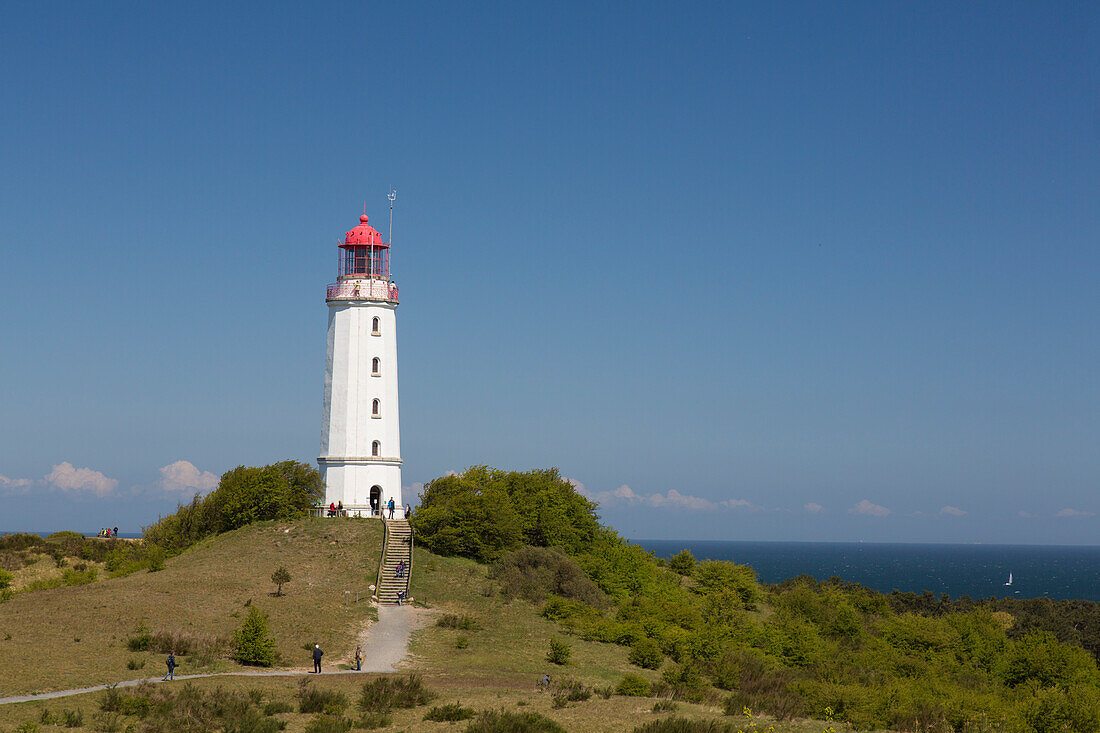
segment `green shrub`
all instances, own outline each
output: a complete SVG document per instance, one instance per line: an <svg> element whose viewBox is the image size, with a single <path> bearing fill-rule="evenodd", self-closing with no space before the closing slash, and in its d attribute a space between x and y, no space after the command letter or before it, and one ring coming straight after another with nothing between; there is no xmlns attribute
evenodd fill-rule
<svg viewBox="0 0 1100 733"><path fill-rule="evenodd" d="M291 577L288 570L285 567L281 566L272 573L271 580L277 587L276 596L282 596L281 586L291 581Z"/></svg>
<svg viewBox="0 0 1100 733"><path fill-rule="evenodd" d="M62 575L63 584L66 586L72 586L88 584L93 582L97 579L98 573L98 569L94 567L87 568L80 570L73 568L65 570Z"/></svg>
<svg viewBox="0 0 1100 733"><path fill-rule="evenodd" d="M164 549L157 545L152 545L147 553L145 562L148 572L158 572L164 569L166 558L166 553Z"/></svg>
<svg viewBox="0 0 1100 733"><path fill-rule="evenodd" d="M664 658L656 642L648 638L642 638L633 644L628 655L628 660L630 663L643 668L655 670L661 666Z"/></svg>
<svg viewBox="0 0 1100 733"><path fill-rule="evenodd" d="M651 686L648 680L638 675L627 673L620 680L616 685L614 689L616 695L646 697L650 696Z"/></svg>
<svg viewBox="0 0 1100 733"><path fill-rule="evenodd" d="M455 639L455 649L464 649L468 648L469 644L469 639L465 636L460 636Z"/></svg>
<svg viewBox="0 0 1100 733"><path fill-rule="evenodd" d="M352 728L352 721L337 715L320 714L311 719L305 728L305 733L344 733Z"/></svg>
<svg viewBox="0 0 1100 733"><path fill-rule="evenodd" d="M371 729L384 728L390 726L392 722L392 718L387 714L379 712L366 712L354 724L354 728L365 729Z"/></svg>
<svg viewBox="0 0 1100 733"><path fill-rule="evenodd" d="M252 606L246 619L240 628L233 634L233 654L235 659L243 664L270 667L276 662L276 649L274 640L270 634L268 617L256 607Z"/></svg>
<svg viewBox="0 0 1100 733"><path fill-rule="evenodd" d="M1067 689L1053 688L1044 688L1036 690L1033 698L1026 704L1025 715L1026 722L1034 733L1056 733L1068 730L1077 733L1094 733L1100 729L1100 691L1089 685L1076 685Z"/></svg>
<svg viewBox="0 0 1100 733"><path fill-rule="evenodd" d="M301 686L298 693L299 703L299 713L325 713L331 715L341 715L349 703L347 696L341 692L334 690L321 690L306 684Z"/></svg>
<svg viewBox="0 0 1100 733"><path fill-rule="evenodd" d="M422 678L415 673L404 677L380 677L365 683L362 687L359 706L365 712L387 713L395 708L411 708L426 704L435 698L435 694L423 686Z"/></svg>
<svg viewBox="0 0 1100 733"><path fill-rule="evenodd" d="M436 625L445 628L460 630L476 631L482 628L477 619L469 615L443 614L438 620Z"/></svg>
<svg viewBox="0 0 1100 733"><path fill-rule="evenodd" d="M555 684L555 689L552 696L553 706L557 708L565 707L568 702L586 701L591 698L592 694L591 690L585 686L580 681L570 678L566 678Z"/></svg>
<svg viewBox="0 0 1100 733"><path fill-rule="evenodd" d="M152 640L152 636L148 628L142 622L136 628L133 636L129 638L127 643L129 650L134 652L145 651L149 649Z"/></svg>
<svg viewBox="0 0 1100 733"><path fill-rule="evenodd" d="M483 712L465 728L464 733L567 733L565 728L553 720L534 712L518 713L502 710L498 711L490 710Z"/></svg>
<svg viewBox="0 0 1100 733"><path fill-rule="evenodd" d="M0 590L8 589L13 581L14 577L12 573L4 570L0 570Z"/></svg>
<svg viewBox="0 0 1100 733"><path fill-rule="evenodd" d="M547 661L555 664L562 665L568 664L572 651L568 643L555 639L551 639L546 657Z"/></svg>
<svg viewBox="0 0 1100 733"><path fill-rule="evenodd" d="M681 552L671 557L668 562L668 567L675 572L681 575L691 575L696 563L694 556L689 550L683 549Z"/></svg>
<svg viewBox="0 0 1100 733"><path fill-rule="evenodd" d="M661 699L654 703L651 711L655 713L668 712L674 712L679 709L679 705L674 701L666 699Z"/></svg>
<svg viewBox="0 0 1100 733"><path fill-rule="evenodd" d="M292 712L294 708L289 702L281 700L277 701L272 701L266 704L263 709L264 714L268 716Z"/></svg>
<svg viewBox="0 0 1100 733"><path fill-rule="evenodd" d="M549 596L553 595L587 604L596 608L603 608L608 604L604 594L588 577L576 561L556 549L543 547L525 547L500 558L492 567L489 575L500 584L502 594L511 597L520 597L535 603L541 603Z"/></svg>
<svg viewBox="0 0 1100 733"><path fill-rule="evenodd" d="M714 720L691 719L676 717L655 720L635 728L633 733L731 733L734 729L732 725Z"/></svg>
<svg viewBox="0 0 1100 733"><path fill-rule="evenodd" d="M65 710L62 714L62 724L68 728L74 728L83 727L84 723L84 719L83 712L79 710Z"/></svg>
<svg viewBox="0 0 1100 733"><path fill-rule="evenodd" d="M128 659L126 666L128 670L138 670L144 668L146 661L145 659L139 659L132 657Z"/></svg>
<svg viewBox="0 0 1100 733"><path fill-rule="evenodd" d="M666 668L662 674L662 679L669 687L670 697L691 702L703 702L707 687L700 669L694 662L686 661Z"/></svg>
<svg viewBox="0 0 1100 733"><path fill-rule="evenodd" d="M568 553L579 553L590 547L600 529L594 505L578 493L570 482L562 478L556 469L536 470L525 472L507 472L483 466L472 466L460 474L437 478L424 486L420 507L411 519L419 540L425 547L439 554L466 556L486 563L505 553L529 545L540 547L561 547Z"/></svg>
<svg viewBox="0 0 1100 733"><path fill-rule="evenodd" d="M471 708L462 707L460 703L456 702L449 704L431 708L428 713L424 715L424 720L440 722L450 722L470 719L476 715L476 711Z"/></svg>

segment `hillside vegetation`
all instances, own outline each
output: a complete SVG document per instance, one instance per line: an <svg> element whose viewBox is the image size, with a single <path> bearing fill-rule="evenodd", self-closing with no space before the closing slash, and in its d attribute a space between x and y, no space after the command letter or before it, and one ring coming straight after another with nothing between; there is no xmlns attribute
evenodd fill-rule
<svg viewBox="0 0 1100 733"><path fill-rule="evenodd" d="M261 522L202 540L166 562L160 572L141 572L82 585L19 593L0 606L0 692L11 695L85 686L162 674L167 646L176 645L181 675L198 671L240 669L227 655L227 642L254 605L268 614L277 650L284 665L305 666L309 656L301 646L321 642L333 663L353 652L355 635L374 612L367 602L344 605L344 590L366 590L376 576L382 541L381 523L350 520L299 519ZM271 576L277 567L286 566L292 577L277 598ZM131 650L131 639L149 637L144 649Z"/></svg>
<svg viewBox="0 0 1100 733"><path fill-rule="evenodd" d="M1081 646L1060 641L1050 629L1020 626L1012 614L976 603L960 608L908 609L904 600L840 581L820 583L808 577L769 587L759 584L751 568L727 562L698 562L684 552L666 566L599 523L595 508L553 470L521 473L474 467L459 475L440 478L427 485L414 523L421 543L438 552L494 562L492 573L499 585L486 592L505 592L541 602L541 613L572 638L621 646L637 669L659 670L660 678L651 689L679 700L702 702L722 697L729 708L763 710L781 719L822 714L826 709L857 727L949 731L1100 731L1100 677L1095 658ZM526 546L546 548L533 554Z"/></svg>

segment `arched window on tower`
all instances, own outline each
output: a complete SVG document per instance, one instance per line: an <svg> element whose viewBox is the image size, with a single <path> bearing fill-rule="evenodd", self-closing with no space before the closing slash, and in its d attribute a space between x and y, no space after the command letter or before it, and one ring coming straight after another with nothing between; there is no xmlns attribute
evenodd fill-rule
<svg viewBox="0 0 1100 733"><path fill-rule="evenodd" d="M376 418L380 417L380 399L374 399L372 403L372 417Z"/></svg>
<svg viewBox="0 0 1100 733"><path fill-rule="evenodd" d="M372 360L372 376L380 376L380 358L374 357Z"/></svg>
<svg viewBox="0 0 1100 733"><path fill-rule="evenodd" d="M380 335L380 317L374 317L372 321L372 335Z"/></svg>
<svg viewBox="0 0 1100 733"><path fill-rule="evenodd" d="M380 441L373 441L372 446L372 457L379 457L381 454Z"/></svg>

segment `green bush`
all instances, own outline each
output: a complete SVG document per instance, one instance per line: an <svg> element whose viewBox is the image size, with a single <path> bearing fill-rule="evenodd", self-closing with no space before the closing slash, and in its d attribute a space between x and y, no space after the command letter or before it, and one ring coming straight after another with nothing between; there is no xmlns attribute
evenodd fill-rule
<svg viewBox="0 0 1100 733"><path fill-rule="evenodd" d="M14 577L11 573L4 570L0 570L0 590L8 589L13 581Z"/></svg>
<svg viewBox="0 0 1100 733"><path fill-rule="evenodd" d="M628 655L628 660L630 663L643 668L655 670L661 666L664 658L656 642L648 638L642 638L633 644Z"/></svg>
<svg viewBox="0 0 1100 733"><path fill-rule="evenodd" d="M379 712L365 712L358 720L354 722L354 727L361 729L372 729L384 728L390 726L392 722L392 718L387 714Z"/></svg>
<svg viewBox="0 0 1100 733"><path fill-rule="evenodd" d="M555 689L552 696L553 707L558 708L565 707L568 702L586 701L591 698L592 694L591 690L579 681L571 678L567 678L555 684Z"/></svg>
<svg viewBox="0 0 1100 733"><path fill-rule="evenodd" d="M360 709L366 712L386 713L396 708L411 708L426 704L435 698L435 693L425 688L420 675L412 674L405 677L380 677L365 683L362 687L359 703Z"/></svg>
<svg viewBox="0 0 1100 733"><path fill-rule="evenodd" d="M305 683L298 691L299 705L299 713L324 713L332 715L341 715L349 703L347 696L341 692L334 690L323 690L315 688Z"/></svg>
<svg viewBox="0 0 1100 733"><path fill-rule="evenodd" d="M633 733L731 733L734 729L732 725L714 720L691 719L676 717L672 717L649 722L635 728Z"/></svg>
<svg viewBox="0 0 1100 733"><path fill-rule="evenodd" d="M62 724L68 728L76 728L83 727L84 723L84 719L83 712L79 710L64 710L62 714Z"/></svg>
<svg viewBox="0 0 1100 733"><path fill-rule="evenodd" d="M281 589L282 585L290 582L291 578L288 570L285 567L281 566L272 573L271 582L277 585L276 597L282 595Z"/></svg>
<svg viewBox="0 0 1100 733"><path fill-rule="evenodd" d="M533 603L540 603L551 595L584 603L597 608L607 607L605 595L586 575L576 561L556 549L539 547L524 547L499 559L490 570L490 577L498 581L503 594L510 597L521 597Z"/></svg>
<svg viewBox="0 0 1100 733"><path fill-rule="evenodd" d="M445 628L460 630L476 631L482 628L477 619L469 615L443 614L438 620L436 625L440 627Z"/></svg>
<svg viewBox="0 0 1100 733"><path fill-rule="evenodd" d="M134 635L129 638L127 644L130 651L135 652L144 651L148 650L152 641L152 636L149 630L143 623L139 623L139 625L135 628Z"/></svg>
<svg viewBox="0 0 1100 733"><path fill-rule="evenodd" d="M323 495L323 486L317 469L292 460L261 467L238 467L223 474L218 487L203 499L196 495L189 505L180 505L175 513L162 518L144 530L144 539L174 555L207 536L233 530L259 520L286 519L304 515Z"/></svg>
<svg viewBox="0 0 1100 733"><path fill-rule="evenodd" d="M311 719L305 728L305 733L344 733L352 728L352 721L337 715L320 714Z"/></svg>
<svg viewBox="0 0 1100 733"><path fill-rule="evenodd" d="M670 697L691 702L701 702L705 699L707 686L700 669L694 662L686 661L666 668L662 674L662 679L669 687Z"/></svg>
<svg viewBox="0 0 1100 733"><path fill-rule="evenodd" d="M568 643L555 639L551 639L546 657L547 661L555 664L562 665L568 664L572 651Z"/></svg>
<svg viewBox="0 0 1100 733"><path fill-rule="evenodd" d="M428 713L424 715L424 720L428 721L445 722L451 722L469 719L476 715L476 711L471 708L462 707L460 703L457 702L431 708Z"/></svg>
<svg viewBox="0 0 1100 733"><path fill-rule="evenodd" d="M691 575L696 563L694 556L689 550L683 549L681 552L671 557L668 562L668 567L678 574L687 576Z"/></svg>
<svg viewBox="0 0 1100 733"><path fill-rule="evenodd" d="M438 478L425 485L419 509L412 519L419 540L425 547L439 554L470 557L483 562L492 561L504 553L528 545L543 547L561 547L566 553L580 553L590 546L600 528L593 504L576 492L575 487L554 469L519 472L507 472L483 466L473 466L460 474Z"/></svg>
<svg viewBox="0 0 1100 733"><path fill-rule="evenodd" d="M666 699L656 701L652 708L652 712L656 713L667 712L674 712L679 709L679 705L674 701Z"/></svg>
<svg viewBox="0 0 1100 733"><path fill-rule="evenodd" d="M233 657L242 664L269 667L276 663L276 649L274 639L270 636L269 621L267 616L255 606L251 606L248 615L242 625L233 635Z"/></svg>
<svg viewBox="0 0 1100 733"><path fill-rule="evenodd" d="M294 708L289 702L281 700L279 701L272 701L266 704L263 709L264 714L268 716L279 714L292 712Z"/></svg>
<svg viewBox="0 0 1100 733"><path fill-rule="evenodd" d="M490 710L483 712L465 728L464 733L567 733L565 728L553 720L534 712L518 713L502 710L498 711Z"/></svg>
<svg viewBox="0 0 1100 733"><path fill-rule="evenodd" d="M638 675L627 673L620 680L616 685L614 689L615 694L625 696L649 697L651 692L651 686L648 680Z"/></svg>
<svg viewBox="0 0 1100 733"><path fill-rule="evenodd" d="M88 567L83 570L79 570L74 568L66 569L63 573L62 578L64 586L72 586L88 584L93 582L97 579L98 573L98 569L94 567Z"/></svg>

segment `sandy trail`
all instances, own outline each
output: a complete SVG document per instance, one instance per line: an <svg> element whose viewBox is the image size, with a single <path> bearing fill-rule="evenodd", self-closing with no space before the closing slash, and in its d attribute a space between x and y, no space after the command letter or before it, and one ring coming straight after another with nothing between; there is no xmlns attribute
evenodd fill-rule
<svg viewBox="0 0 1100 733"><path fill-rule="evenodd" d="M395 672L408 653L408 643L412 632L426 624L431 612L409 606L381 606L378 610L378 621L365 627L358 635L358 643L363 647L364 659L362 670L334 670L340 674L384 673ZM6 697L0 698L0 704L16 703L57 698L105 690L110 686L131 687L144 682L158 683L162 678L158 676L118 682L113 685L100 685L29 695ZM181 680L225 676L243 676L266 677L295 676L310 673L311 668L300 667L280 669L185 675L177 674L174 680Z"/></svg>

